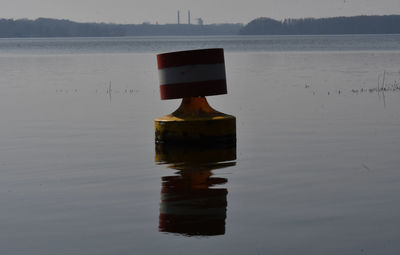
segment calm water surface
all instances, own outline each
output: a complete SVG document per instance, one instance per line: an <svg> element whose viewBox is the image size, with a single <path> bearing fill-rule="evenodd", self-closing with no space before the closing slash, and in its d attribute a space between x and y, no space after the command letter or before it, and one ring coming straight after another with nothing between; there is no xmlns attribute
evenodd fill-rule
<svg viewBox="0 0 400 255"><path fill-rule="evenodd" d="M6 39L0 40L0 219L0 254L334 254L399 254L400 188L400 89L400 36L396 35L366 36L203 37ZM237 116L237 147L218 150L181 151L169 148L155 153L153 119L171 112L180 104L178 100L160 101L155 55L161 52L205 47L224 47L228 80L228 95L209 97L209 102L215 109ZM189 160L188 164L176 164L176 158Z"/></svg>

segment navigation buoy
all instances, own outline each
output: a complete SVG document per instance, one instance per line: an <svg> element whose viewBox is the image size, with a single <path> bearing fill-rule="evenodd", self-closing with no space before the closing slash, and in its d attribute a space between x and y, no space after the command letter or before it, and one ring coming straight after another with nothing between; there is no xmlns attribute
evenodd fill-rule
<svg viewBox="0 0 400 255"><path fill-rule="evenodd" d="M223 49L215 48L217 49L207 49L183 51L166 53L157 55L158 66L160 85L160 94L162 100L183 98L181 105L176 111L168 115L155 119L155 137L156 143L169 144L228 143L236 143L236 120L234 116L228 115L217 111L210 107L205 97L214 95L227 94L225 66Z"/></svg>

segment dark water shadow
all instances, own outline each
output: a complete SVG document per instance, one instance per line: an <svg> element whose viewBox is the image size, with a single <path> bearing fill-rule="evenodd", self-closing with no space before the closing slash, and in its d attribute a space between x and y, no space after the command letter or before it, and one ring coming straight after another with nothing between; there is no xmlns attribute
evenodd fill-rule
<svg viewBox="0 0 400 255"><path fill-rule="evenodd" d="M236 165L236 145L217 145L219 146L210 145L198 147L184 146L171 146L156 144L156 156L155 160L157 164L165 164L167 168L173 169L177 170L174 175L162 177L161 190L161 197L159 221L159 231L165 233L172 233L189 237L194 236L201 237L221 235L225 235L225 227L227 215L227 199L228 189L219 186L227 183L228 179L214 176L213 171L224 168L231 167Z"/></svg>

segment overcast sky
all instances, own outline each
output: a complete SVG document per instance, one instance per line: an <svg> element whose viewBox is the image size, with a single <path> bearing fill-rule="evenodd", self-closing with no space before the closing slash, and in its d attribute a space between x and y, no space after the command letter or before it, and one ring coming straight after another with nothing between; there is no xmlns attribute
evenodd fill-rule
<svg viewBox="0 0 400 255"><path fill-rule="evenodd" d="M191 11L192 21L200 17L204 20L205 24L214 23L247 23L258 17L268 17L276 19L310 17L320 17L368 15L400 14L400 0L248 0L244 1L230 0L0 0L0 18L25 18L34 19L38 17L61 18L84 22L140 23L144 22L159 23L176 23L178 8L181 12L181 22L187 22L187 10Z"/></svg>

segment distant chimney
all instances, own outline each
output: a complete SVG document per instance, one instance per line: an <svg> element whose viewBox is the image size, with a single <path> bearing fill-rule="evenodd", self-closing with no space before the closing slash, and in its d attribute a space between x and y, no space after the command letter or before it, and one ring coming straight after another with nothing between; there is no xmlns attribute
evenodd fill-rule
<svg viewBox="0 0 400 255"><path fill-rule="evenodd" d="M188 12L188 24L192 23L190 21L190 9Z"/></svg>
<svg viewBox="0 0 400 255"><path fill-rule="evenodd" d="M177 23L180 24L180 12L178 9L177 14Z"/></svg>

